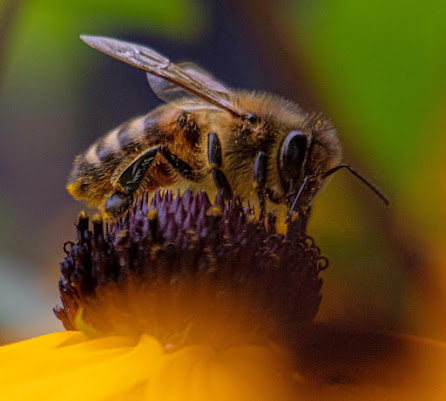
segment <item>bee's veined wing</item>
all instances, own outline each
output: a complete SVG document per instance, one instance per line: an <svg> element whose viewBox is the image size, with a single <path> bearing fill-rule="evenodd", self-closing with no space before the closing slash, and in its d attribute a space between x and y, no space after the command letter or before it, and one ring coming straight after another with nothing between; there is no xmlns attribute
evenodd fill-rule
<svg viewBox="0 0 446 401"><path fill-rule="evenodd" d="M197 68L183 68L173 63L168 59L151 49L131 43L114 39L103 37L85 35L81 35L81 39L90 46L95 49L145 71L155 76L162 78L216 106L226 110L237 116L240 116L244 113L236 107L231 100L232 95L230 91L203 71ZM158 83L158 92L163 90L163 84Z"/></svg>
<svg viewBox="0 0 446 401"><path fill-rule="evenodd" d="M226 99L230 99L233 95L231 91L223 84L210 74L195 64L190 62L184 62L175 65L187 73L198 82L199 82L209 90L213 90L219 97ZM169 102L185 97L195 97L192 94L176 84L164 78L148 72L147 77L150 86L156 95L162 100Z"/></svg>

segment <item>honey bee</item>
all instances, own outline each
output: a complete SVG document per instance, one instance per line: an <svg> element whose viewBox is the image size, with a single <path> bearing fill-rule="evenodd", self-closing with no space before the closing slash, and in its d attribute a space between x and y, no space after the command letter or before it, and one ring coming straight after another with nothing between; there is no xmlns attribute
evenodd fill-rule
<svg viewBox="0 0 446 401"><path fill-rule="evenodd" d="M368 181L348 165L341 163L342 151L336 131L331 122L319 114L307 113L290 101L268 94L229 89L205 71L191 63L175 64L150 48L105 37L81 36L82 40L95 49L147 72L149 84L158 97L168 102L145 115L126 122L98 140L84 153L76 157L67 187L74 198L88 201L89 205L100 209L105 215L119 216L129 208L133 199L144 191L164 187L171 187L179 183L194 188L202 188L212 192L212 188L222 191L225 198L232 198L233 195L256 202L262 218L269 205L285 205L290 213L308 217L313 200L332 174L342 168L346 168L362 181L386 203L387 199Z"/></svg>

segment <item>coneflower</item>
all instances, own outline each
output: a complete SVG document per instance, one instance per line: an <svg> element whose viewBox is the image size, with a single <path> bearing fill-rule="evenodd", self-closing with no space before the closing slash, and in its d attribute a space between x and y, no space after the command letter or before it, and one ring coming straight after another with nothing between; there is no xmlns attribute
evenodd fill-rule
<svg viewBox="0 0 446 401"><path fill-rule="evenodd" d="M320 303L322 281L318 274L328 263L310 237L299 236L299 219L289 219L287 235L277 233L274 217L270 216L266 224L256 219L254 212L236 199L226 202L218 195L212 205L204 191L193 195L190 191L174 196L171 191L157 192L150 202L146 194L124 218L104 226L100 218L95 218L90 230L88 216L80 214L77 224L77 243L66 243L67 256L61 266L61 278L59 284L62 306L55 309L56 314L68 330L82 330L88 328L102 334L151 334L163 343L177 346L204 342L221 347L240 344L273 341L287 341L300 323L310 321L315 317Z"/></svg>
<svg viewBox="0 0 446 401"><path fill-rule="evenodd" d="M194 195L189 190L182 196L158 191L150 201L147 194L120 220L106 223L94 217L92 224L83 212L77 220L77 241L65 243L66 257L62 263L59 285L62 303L54 311L67 330L0 347L0 400L5 401L21 400L70 401L195 401L396 400L441 400L446 392L446 346L431 340L381 333L364 333L311 323L320 305L322 281L319 274L328 264L311 238L301 235L303 222L294 214L287 220L287 234L277 233L274 217L270 216L266 222L257 220L253 210L235 199L226 203L220 196L211 204L203 191Z"/></svg>

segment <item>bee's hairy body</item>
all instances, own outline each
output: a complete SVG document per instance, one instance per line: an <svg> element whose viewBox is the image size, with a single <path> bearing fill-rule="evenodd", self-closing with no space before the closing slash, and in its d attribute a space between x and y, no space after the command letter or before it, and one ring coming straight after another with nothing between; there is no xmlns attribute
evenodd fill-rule
<svg viewBox="0 0 446 401"><path fill-rule="evenodd" d="M150 86L156 95L167 103L144 116L130 120L98 140L85 152L75 159L66 189L77 199L84 200L107 216L119 217L130 208L133 200L144 191L151 191L159 188L204 189L212 196L219 190L226 199L231 199L234 195L247 201L259 212L259 218L264 218L273 204L286 207L279 209L277 214L282 215L285 209L288 218L298 219L300 234L305 234L313 200L331 175L343 168L347 169L365 184L388 205L388 199L372 184L349 165L341 162L341 147L335 130L330 121L317 114L306 113L293 103L268 94L230 89L201 68L189 62L175 64L152 49L135 44L104 37L80 36L83 40L93 48L145 71Z"/></svg>
<svg viewBox="0 0 446 401"><path fill-rule="evenodd" d="M316 177L338 164L341 158L340 145L334 129L328 120L303 112L297 105L272 95L239 91L234 93L233 104L255 116L257 121L235 118L231 113L199 99L185 98L160 106L144 116L130 120L96 141L87 151L76 158L68 185L69 192L77 199L88 201L89 205L105 211L107 201L116 189L116 182L124 170L147 149L161 145L190 166L196 176L190 180L183 178L161 153L157 154L140 185L137 193L162 187L182 186L203 188L212 193L212 189L216 189L211 173L214 166L208 161L208 135L215 132L221 144L222 162L221 169L234 193L238 196L256 203L254 177L255 156L261 151L267 155L266 196L270 203L289 205L289 188L284 184L278 161L283 140L292 131L302 131L307 137L311 151L307 151L306 174ZM301 201L310 203L315 194L310 192L305 200L303 196Z"/></svg>

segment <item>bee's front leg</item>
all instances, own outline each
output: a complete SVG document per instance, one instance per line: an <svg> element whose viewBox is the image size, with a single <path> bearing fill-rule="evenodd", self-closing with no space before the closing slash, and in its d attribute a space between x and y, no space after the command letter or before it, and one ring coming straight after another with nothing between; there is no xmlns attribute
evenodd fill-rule
<svg viewBox="0 0 446 401"><path fill-rule="evenodd" d="M259 201L259 208L260 206L259 214L259 218L262 219L265 217L266 207L265 203L266 193L266 186L267 164L267 156L265 152L261 151L257 155L255 160L254 173L254 187L256 190Z"/></svg>
<svg viewBox="0 0 446 401"><path fill-rule="evenodd" d="M230 185L226 177L221 169L222 165L222 154L220 141L215 133L210 133L208 136L208 161L211 166L212 170L213 178L218 190L221 190L225 199L232 199L232 190Z"/></svg>

